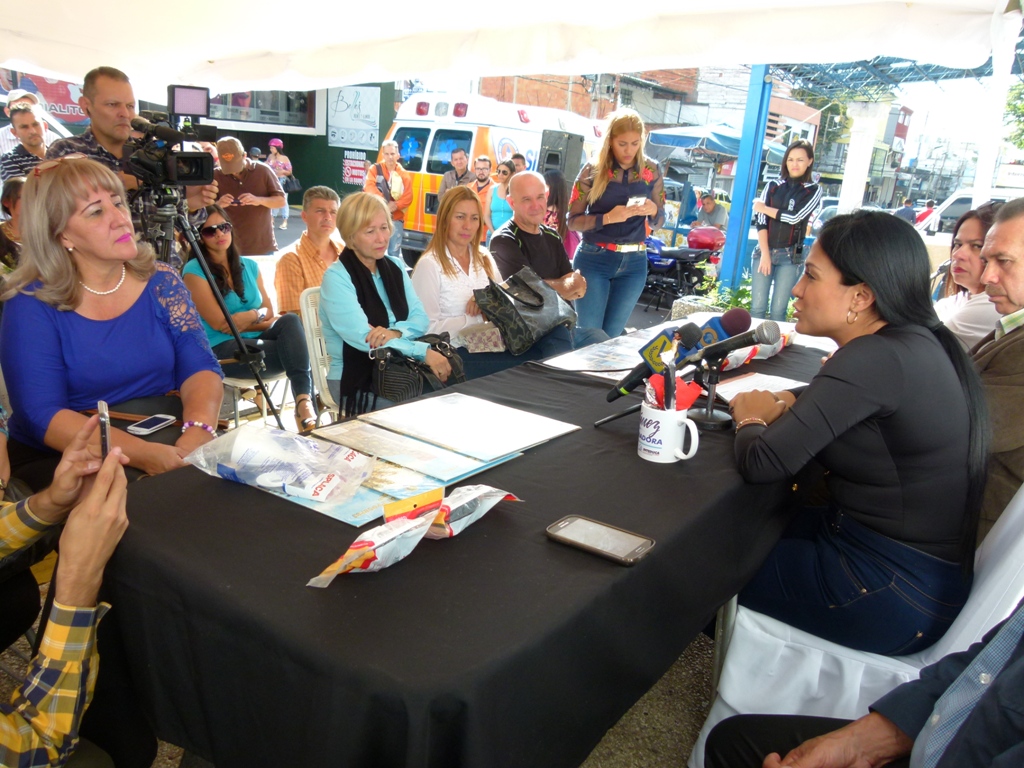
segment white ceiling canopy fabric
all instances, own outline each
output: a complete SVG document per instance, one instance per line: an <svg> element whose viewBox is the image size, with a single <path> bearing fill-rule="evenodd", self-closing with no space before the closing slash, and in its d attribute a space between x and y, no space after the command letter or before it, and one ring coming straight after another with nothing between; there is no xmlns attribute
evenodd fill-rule
<svg viewBox="0 0 1024 768"><path fill-rule="evenodd" d="M116 3L84 5L66 0L45 0L41 3L7 3L0 21L0 58L4 67L80 82L86 70L104 63L127 72L139 97L162 102L168 83L208 86L214 93L256 89L299 90L454 73L471 77L502 74L620 72L695 66L793 62L820 63L863 60L886 54L958 68L980 67L989 57L996 28L1020 23L1019 0L740 0L649 2L628 6L628 13L584 12L579 3L521 0L505 13L472 0L452 0L441 5L399 0L384 5L312 0L284 6L279 0L187 0L159 6Z"/></svg>

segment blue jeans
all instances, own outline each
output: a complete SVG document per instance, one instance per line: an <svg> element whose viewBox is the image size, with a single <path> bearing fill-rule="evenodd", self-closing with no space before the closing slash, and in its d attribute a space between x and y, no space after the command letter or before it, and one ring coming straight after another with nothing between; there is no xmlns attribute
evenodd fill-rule
<svg viewBox="0 0 1024 768"><path fill-rule="evenodd" d="M402 243L404 228L404 221L398 220L393 220L393 232L388 244L388 255L394 258L402 259Z"/></svg>
<svg viewBox="0 0 1024 768"><path fill-rule="evenodd" d="M786 252L792 249L773 249L772 270L770 275L765 275L759 272L760 250L757 246L753 252L752 262L751 317L765 319L768 308L769 291L772 290L770 311L767 318L780 323L786 320L789 302L794 287L802 272L803 263L793 264Z"/></svg>
<svg viewBox="0 0 1024 768"><path fill-rule="evenodd" d="M244 338L247 344L254 344L264 351L266 373L271 374L285 373L289 379L294 397L312 394L312 385L310 363L303 328L299 316L292 312L279 317L273 325L264 331L256 338ZM215 346L212 351L218 359L232 357L237 350L237 343L231 339ZM226 377L251 377L249 366L238 363L221 366Z"/></svg>
<svg viewBox="0 0 1024 768"><path fill-rule="evenodd" d="M611 251L581 240L573 261L573 266L580 271L587 282L586 294L575 303L580 328L602 329L608 336L613 338L621 335L632 311L643 291L647 275L647 259L645 251L622 253Z"/></svg>
<svg viewBox="0 0 1024 768"><path fill-rule="evenodd" d="M290 210L287 204L287 193L286 196L286 205L279 208L272 209L272 217L275 218L288 219L290 214Z"/></svg>
<svg viewBox="0 0 1024 768"><path fill-rule="evenodd" d="M741 604L823 638L854 649L892 656L915 653L934 644L948 629L970 594L971 579L962 577L960 565L934 557L874 531L836 510L808 507L800 512L755 576L738 595Z"/></svg>

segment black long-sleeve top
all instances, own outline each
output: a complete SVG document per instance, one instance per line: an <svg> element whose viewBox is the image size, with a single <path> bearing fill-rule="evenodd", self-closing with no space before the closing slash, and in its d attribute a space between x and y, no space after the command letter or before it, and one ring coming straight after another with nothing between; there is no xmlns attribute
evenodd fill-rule
<svg viewBox="0 0 1024 768"><path fill-rule="evenodd" d="M814 182L798 182L791 180L775 180L768 183L762 192L762 201L767 205L778 210L778 216L774 219L761 213L755 215L754 222L757 230L768 229L768 248L790 247L798 243L802 244L807 222L818 206L821 196L821 188Z"/></svg>
<svg viewBox="0 0 1024 768"><path fill-rule="evenodd" d="M959 530L965 511L968 482L967 465L970 418L959 380L944 350L930 331L920 326L885 327L876 333L856 338L835 352L789 410L767 428L749 424L737 432L734 450L739 470L748 482L772 482L789 478L814 458L828 471L826 481L832 501L847 515L877 532L947 561L959 561Z"/></svg>

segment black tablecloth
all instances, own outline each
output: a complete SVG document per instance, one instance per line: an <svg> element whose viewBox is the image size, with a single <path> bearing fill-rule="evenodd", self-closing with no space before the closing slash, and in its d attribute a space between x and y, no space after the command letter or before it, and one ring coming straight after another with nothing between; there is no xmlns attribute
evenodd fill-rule
<svg viewBox="0 0 1024 768"><path fill-rule="evenodd" d="M328 589L307 588L306 582L339 556L358 535L352 527L250 488L215 479L189 468L133 483L129 496L130 526L108 570L106 584L114 609L105 621L116 620L142 698L162 737L212 759L219 768L266 766L568 767L580 764L609 727L662 675L721 605L751 577L778 537L785 521L775 511L789 487L744 484L734 468L731 432L703 434L696 458L670 465L651 464L636 457L638 415L629 415L596 430L591 423L631 401L606 404L607 384L573 374L525 366L459 386L460 391L577 424L583 429L529 450L524 456L469 480L511 491L524 503L502 503L453 540L423 542L406 560L380 573L340 575ZM567 513L579 513L652 537L658 542L646 559L629 569L546 539L544 528ZM811 376L821 353L796 347L758 365L761 371Z"/></svg>

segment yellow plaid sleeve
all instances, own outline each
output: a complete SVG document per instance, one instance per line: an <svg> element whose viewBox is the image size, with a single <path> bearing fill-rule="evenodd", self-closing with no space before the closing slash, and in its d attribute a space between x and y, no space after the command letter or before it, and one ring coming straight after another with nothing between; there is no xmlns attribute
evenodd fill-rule
<svg viewBox="0 0 1024 768"><path fill-rule="evenodd" d="M0 503L0 560L31 544L43 535L52 525L41 520L32 513L28 505L28 500L23 500L16 504L8 503Z"/></svg>
<svg viewBox="0 0 1024 768"><path fill-rule="evenodd" d="M25 767L62 765L77 745L80 719L91 700L98 669L98 654L96 648L96 631L99 621L110 606L102 603L94 608L75 608L55 603L38 654L30 666L25 684L13 694L9 704L0 704L0 765Z"/></svg>

